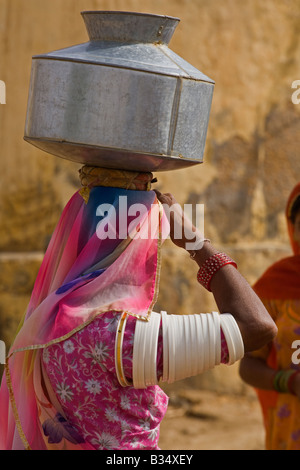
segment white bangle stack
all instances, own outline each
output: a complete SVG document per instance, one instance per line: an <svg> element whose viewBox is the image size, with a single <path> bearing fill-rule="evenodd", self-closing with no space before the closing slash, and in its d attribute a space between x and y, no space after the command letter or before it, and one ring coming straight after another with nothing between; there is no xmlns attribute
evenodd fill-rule
<svg viewBox="0 0 300 470"><path fill-rule="evenodd" d="M219 314L215 312L206 314L184 315L169 315L165 312L158 313L152 312L149 322L138 320L136 324L133 351L133 386L139 390L158 383L157 372L157 353L160 324L162 319L163 353L163 372L162 381L170 383L192 376L197 375L221 363L221 328L225 337L229 353L229 366L244 356L244 346L240 331L236 322L231 314ZM132 385L123 381L119 381L123 386ZM120 368L120 357L118 362Z"/></svg>
<svg viewBox="0 0 300 470"><path fill-rule="evenodd" d="M136 388L146 388L147 386L157 384L157 357L158 339L161 317L159 313L152 312L150 318L149 322L137 320L136 325L134 338L133 361L133 386Z"/></svg>
<svg viewBox="0 0 300 470"><path fill-rule="evenodd" d="M221 363L221 328L225 337L227 343L229 354L229 360L228 365L233 364L244 356L244 347L242 337L239 329L234 317L230 314L219 314L215 312L205 314L185 315L167 315L166 312L161 312L163 329L163 375L162 380L171 383L182 379L200 374L209 369L213 368Z"/></svg>

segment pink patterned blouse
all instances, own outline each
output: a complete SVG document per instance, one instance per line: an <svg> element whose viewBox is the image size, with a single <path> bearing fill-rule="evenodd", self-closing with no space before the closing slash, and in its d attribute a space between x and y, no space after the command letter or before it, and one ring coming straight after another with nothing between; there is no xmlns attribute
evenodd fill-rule
<svg viewBox="0 0 300 470"><path fill-rule="evenodd" d="M120 315L112 311L102 315L82 330L63 342L51 346L43 350L43 361L51 384L57 396L68 421L76 434L81 436L81 441L88 443L97 450L109 450L158 449L159 429L160 423L166 413L168 402L168 397L159 386L151 386L144 390L137 390L132 387L123 388L118 382L115 371L114 353L116 330ZM127 322L123 343L123 365L126 377L132 378L132 367L133 341L136 319L129 315ZM158 356L158 369L162 370L162 341L159 341ZM49 439L58 439L51 434L51 429L44 428L44 433L49 435Z"/></svg>
<svg viewBox="0 0 300 470"><path fill-rule="evenodd" d="M168 398L159 386L151 386L146 389L135 389L131 387L122 387L117 380L114 359L115 337L120 314L115 312L107 312L65 341L57 344L52 345L43 351L43 362L51 384L68 422L61 415L57 418L64 426L67 424L69 432L77 442L84 442L97 450L158 450L159 430L160 424L167 410ZM132 378L133 341L136 319L129 315L124 335L123 346L123 365L125 374L128 379ZM57 432L59 428L51 426L46 423L43 427L44 433L48 438L49 442L60 442L63 436ZM163 347L160 331L157 359L158 367L158 376L162 377ZM222 335L222 362L226 362L228 353L226 343Z"/></svg>

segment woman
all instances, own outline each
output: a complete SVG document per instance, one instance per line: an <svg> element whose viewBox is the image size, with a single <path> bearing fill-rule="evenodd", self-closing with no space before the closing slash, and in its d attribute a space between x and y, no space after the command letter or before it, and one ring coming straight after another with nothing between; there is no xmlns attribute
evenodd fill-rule
<svg viewBox="0 0 300 470"><path fill-rule="evenodd" d="M278 328L278 334L275 340L254 353L249 354L241 361L240 370L241 377L249 384L256 388L262 408L266 433L266 449L271 450L300 450L300 369L297 352L293 347L297 346L300 333L300 184L297 184L290 195L286 210L286 214L290 239L294 255L281 260L272 265L255 284L254 289L261 299L275 321Z"/></svg>
<svg viewBox="0 0 300 470"><path fill-rule="evenodd" d="M225 255L221 255L189 222L190 232L186 229L182 238L175 237L178 228L187 222L180 208L169 213L170 223L164 213L176 203L172 195L163 195L150 190L152 175L84 167L81 171L83 189L72 197L65 209L52 237L36 281L27 312L9 354L0 395L0 448L5 449L63 449L74 450L117 449L158 449L159 425L167 409L167 397L156 383L161 378L170 381L177 380L187 368L189 375L220 362L232 362L240 357L243 352L255 349L270 341L276 332L276 327L260 301L235 267L235 263ZM187 241L202 241L190 254L199 267L198 280L212 292L223 315L192 315L184 317L194 320L196 328L179 325L183 317L153 313L158 292L161 244L170 232L173 242L184 249ZM196 358L191 356L197 350Z"/></svg>

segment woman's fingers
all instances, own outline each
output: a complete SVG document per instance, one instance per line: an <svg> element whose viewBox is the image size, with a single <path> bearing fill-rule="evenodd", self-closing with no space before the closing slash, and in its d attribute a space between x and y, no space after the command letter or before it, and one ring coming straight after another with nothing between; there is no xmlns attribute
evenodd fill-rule
<svg viewBox="0 0 300 470"><path fill-rule="evenodd" d="M161 203L164 203L170 206L176 203L176 201L174 197L171 193L161 193L160 191L156 190L154 190L157 196L157 197Z"/></svg>
<svg viewBox="0 0 300 470"><path fill-rule="evenodd" d="M173 242L178 246L187 249L197 249L198 245L200 247L203 236L197 230L189 218L185 215L183 210L180 204L176 200L174 196L170 193L161 193L159 190L155 190L157 197L164 207L164 211L169 221L170 225L170 236Z"/></svg>

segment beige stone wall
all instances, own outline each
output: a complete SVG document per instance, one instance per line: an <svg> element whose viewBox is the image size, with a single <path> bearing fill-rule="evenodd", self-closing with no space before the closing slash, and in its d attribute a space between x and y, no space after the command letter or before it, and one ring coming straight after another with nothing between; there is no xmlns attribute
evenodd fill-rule
<svg viewBox="0 0 300 470"><path fill-rule="evenodd" d="M292 82L300 78L300 0L294 0L180 0L25 0L0 0L0 79L6 83L6 104L0 105L0 317L0 338L9 345L17 324L26 307L44 249L65 203L78 186L77 165L46 154L23 141L23 135L32 55L43 53L86 41L88 37L79 11L97 9L138 11L178 16L181 21L170 44L173 50L216 82L205 154L205 163L195 168L158 175L158 189L173 192L181 203L205 203L205 232L217 245L237 259L240 269L249 281L253 282L271 262L290 253L284 218L285 202L292 187L300 178L300 106L292 103ZM168 311L191 312L211 310L215 306L211 296L200 288L195 281L196 268L186 254L167 242L165 247L159 305ZM235 369L225 374L222 369L198 380L197 385L243 390Z"/></svg>

